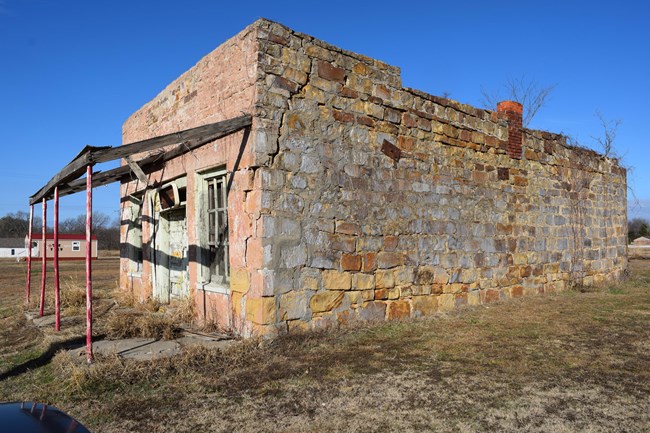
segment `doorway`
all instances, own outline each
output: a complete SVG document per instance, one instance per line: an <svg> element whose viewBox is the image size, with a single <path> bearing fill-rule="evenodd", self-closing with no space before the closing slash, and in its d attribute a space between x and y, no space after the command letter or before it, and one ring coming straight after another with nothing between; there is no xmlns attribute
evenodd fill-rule
<svg viewBox="0 0 650 433"><path fill-rule="evenodd" d="M173 299L189 298L188 251L186 209L182 207L160 213L155 236L156 244L156 269L154 297L162 303L168 303Z"/></svg>

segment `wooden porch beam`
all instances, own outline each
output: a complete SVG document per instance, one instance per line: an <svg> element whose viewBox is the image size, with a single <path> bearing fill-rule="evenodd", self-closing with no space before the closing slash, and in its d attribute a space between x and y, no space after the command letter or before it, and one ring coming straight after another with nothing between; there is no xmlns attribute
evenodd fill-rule
<svg viewBox="0 0 650 433"><path fill-rule="evenodd" d="M243 115L238 117L174 133L115 147L97 147L87 146L43 187L30 197L30 205L37 203L44 198L49 198L53 193L55 187L60 185L60 196L68 195L84 189L76 189L79 178L85 173L87 166L135 155L141 153L159 149L168 146L181 143L183 144L170 151L155 155L156 161L162 156L163 162L185 153L182 148L192 150L199 146L231 134L251 125L252 121L252 115ZM118 171L123 167L98 174L99 179L103 181L102 185L124 179L124 174ZM152 157L146 157L136 163L142 168L145 164L150 166ZM120 175L114 180L107 182L109 177ZM128 166L126 170L127 176L132 170Z"/></svg>
<svg viewBox="0 0 650 433"><path fill-rule="evenodd" d="M130 157L132 156L127 156L124 158L130 168L136 176L140 182L144 183L147 186L149 186L149 182L146 176L146 175L137 163Z"/></svg>
<svg viewBox="0 0 650 433"><path fill-rule="evenodd" d="M217 136L221 137L237 131L251 124L253 118L249 115L243 115L238 117L219 122L201 126L194 128L120 146L101 149L92 152L92 161L98 163L110 161L145 152L188 141L204 141L208 138ZM213 138L208 141L216 139L217 138Z"/></svg>
<svg viewBox="0 0 650 433"><path fill-rule="evenodd" d="M238 131L234 130L203 138L189 141L178 145L164 152L156 153L134 162L142 171L145 176L161 168L164 163L172 159L190 152L210 142ZM95 172L93 176L93 187L101 186L116 182L132 181L133 176L131 168L127 165L103 172ZM59 192L60 196L66 196L83 191L86 187L86 182L84 177L70 182L61 188ZM251 125L248 123L238 129L243 129Z"/></svg>

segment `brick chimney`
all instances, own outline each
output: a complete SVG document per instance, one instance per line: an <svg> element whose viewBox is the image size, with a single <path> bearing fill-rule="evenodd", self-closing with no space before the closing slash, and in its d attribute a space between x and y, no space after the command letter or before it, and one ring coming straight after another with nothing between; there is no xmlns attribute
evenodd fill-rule
<svg viewBox="0 0 650 433"><path fill-rule="evenodd" d="M507 154L512 158L521 159L522 153L522 143L523 139L522 134L522 121L523 105L514 101L502 101L497 104L497 112L500 117L508 121L508 135Z"/></svg>

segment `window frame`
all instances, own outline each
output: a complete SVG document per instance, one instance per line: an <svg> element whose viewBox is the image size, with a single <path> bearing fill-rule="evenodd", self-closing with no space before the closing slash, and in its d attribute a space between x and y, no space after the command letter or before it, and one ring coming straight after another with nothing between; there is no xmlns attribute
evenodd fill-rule
<svg viewBox="0 0 650 433"><path fill-rule="evenodd" d="M72 241L71 244L71 248L73 252L80 252L81 250L81 241Z"/></svg>
<svg viewBox="0 0 650 433"><path fill-rule="evenodd" d="M228 212L228 182L231 174L223 167L215 168L197 174L197 197L195 209L196 213L195 223L197 227L198 243L200 247L198 252L201 271L200 276L200 285L204 291L226 294L230 294L230 236ZM213 277L210 260L210 248L218 248L220 242L218 238L218 226L220 221L225 221L225 238L222 243L223 249L223 264L225 268L225 274L220 282ZM219 190L216 183L221 183L222 201L220 206L216 195L213 201L215 208L211 208L209 197L210 191L216 194ZM214 221L214 243L210 238L210 221ZM208 217L210 213L215 214L213 218Z"/></svg>

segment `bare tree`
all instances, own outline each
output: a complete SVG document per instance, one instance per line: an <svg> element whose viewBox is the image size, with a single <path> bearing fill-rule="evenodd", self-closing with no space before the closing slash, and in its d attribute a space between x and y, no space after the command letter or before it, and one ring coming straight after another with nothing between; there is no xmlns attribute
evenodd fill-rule
<svg viewBox="0 0 650 433"><path fill-rule="evenodd" d="M591 136L600 146L605 156L617 158L618 156L613 147L619 127L622 122L620 119L611 120L607 120L599 110L596 110L595 114L598 118L603 129L603 135L599 137Z"/></svg>
<svg viewBox="0 0 650 433"><path fill-rule="evenodd" d="M481 103L486 109L495 110L498 103L504 100L512 100L523 105L524 109L522 122L524 127L527 127L537 113L546 103L550 95L557 85L555 84L548 86L540 86L535 80L529 79L524 75L518 78L508 78L501 88L494 92L489 92L484 89L481 90L482 96Z"/></svg>

